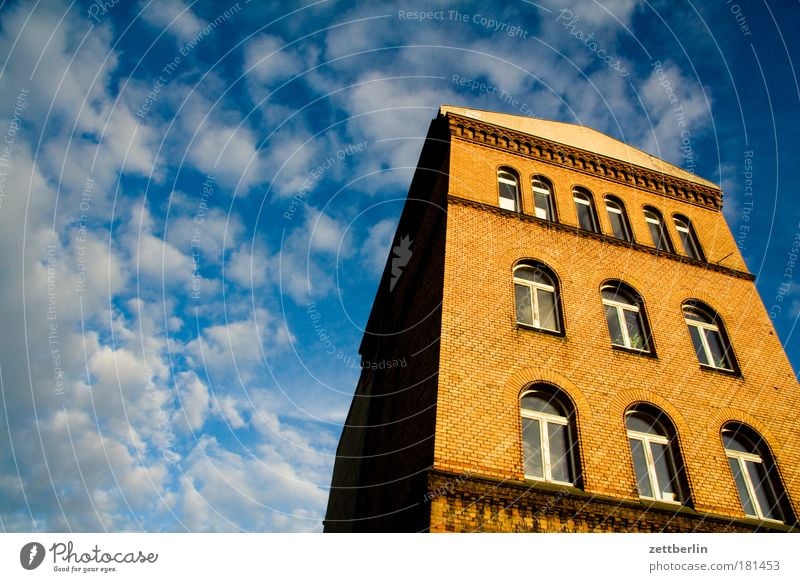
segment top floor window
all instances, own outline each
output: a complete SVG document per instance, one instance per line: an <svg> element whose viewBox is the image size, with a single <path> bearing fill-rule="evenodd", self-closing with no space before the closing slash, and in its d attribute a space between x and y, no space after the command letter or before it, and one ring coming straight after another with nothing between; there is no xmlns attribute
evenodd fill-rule
<svg viewBox="0 0 800 582"><path fill-rule="evenodd" d="M508 168L501 168L498 172L499 205L502 209L516 211L520 211L519 196L519 181L516 174Z"/></svg>
<svg viewBox="0 0 800 582"><path fill-rule="evenodd" d="M620 200L610 195L605 197L605 206L614 236L618 239L629 242L631 239L631 232L624 206Z"/></svg>
<svg viewBox="0 0 800 582"><path fill-rule="evenodd" d="M595 210L592 196L585 188L575 187L573 190L573 197L575 204L579 227L591 232L599 232L597 216Z"/></svg>
<svg viewBox="0 0 800 582"><path fill-rule="evenodd" d="M534 176L532 180L532 188L534 200L534 204L535 216L547 220L555 220L555 214L553 198L553 190L552 186L548 180L540 176Z"/></svg>
<svg viewBox="0 0 800 582"><path fill-rule="evenodd" d="M699 260L704 260L703 254L695 231L689 219L680 215L674 215L674 222L685 253L688 257Z"/></svg>
<svg viewBox="0 0 800 582"><path fill-rule="evenodd" d="M650 231L654 246L660 251L673 252L672 245L666 230L662 216L657 210L651 207L645 207L644 212L644 216Z"/></svg>

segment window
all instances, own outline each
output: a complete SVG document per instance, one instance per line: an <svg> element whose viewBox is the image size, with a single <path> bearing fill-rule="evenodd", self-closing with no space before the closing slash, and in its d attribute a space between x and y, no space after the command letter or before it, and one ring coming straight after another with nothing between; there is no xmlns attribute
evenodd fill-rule
<svg viewBox="0 0 800 582"><path fill-rule="evenodd" d="M735 371L733 354L724 331L724 327L717 314L707 306L697 301L693 300L684 304L683 308L684 318L689 330L697 357L701 365L722 370Z"/></svg>
<svg viewBox="0 0 800 582"><path fill-rule="evenodd" d="M576 483L577 475L575 457L576 448L572 430L573 410L568 400L561 395L558 391L547 385L538 385L522 394L520 405L522 421L523 461L525 478L557 482L572 485Z"/></svg>
<svg viewBox="0 0 800 582"><path fill-rule="evenodd" d="M689 219L680 215L674 215L674 222L685 253L688 257L699 260L704 260L699 241Z"/></svg>
<svg viewBox="0 0 800 582"><path fill-rule="evenodd" d="M555 216L553 198L553 190L551 184L544 178L540 176L534 176L532 180L532 186L534 201L535 216L547 220L555 220Z"/></svg>
<svg viewBox="0 0 800 582"><path fill-rule="evenodd" d="M519 182L515 173L509 169L499 169L498 174L499 200L499 206L505 210L519 211Z"/></svg>
<svg viewBox="0 0 800 582"><path fill-rule="evenodd" d="M599 232L597 218L591 194L587 190L577 187L573 189L573 198L575 203L579 227L591 232Z"/></svg>
<svg viewBox="0 0 800 582"><path fill-rule="evenodd" d="M645 207L644 211L644 215L650 231L654 246L659 250L668 252L672 252L672 245L665 228L663 220L660 213L655 209L651 207Z"/></svg>
<svg viewBox="0 0 800 582"><path fill-rule="evenodd" d="M723 428L722 437L724 448L744 512L747 516L770 520L785 521L787 513L783 507L786 501L777 471L765 443L755 432L742 425L732 424Z"/></svg>
<svg viewBox="0 0 800 582"><path fill-rule="evenodd" d="M651 352L651 344L641 299L633 289L621 282L613 282L605 285L601 289L602 301L611 338L612 345L645 352Z"/></svg>
<svg viewBox="0 0 800 582"><path fill-rule="evenodd" d="M545 266L537 264L523 264L514 269L514 279L516 310L516 320L518 324L556 332L561 331L558 293L555 278Z"/></svg>
<svg viewBox="0 0 800 582"><path fill-rule="evenodd" d="M640 498L669 502L680 502L684 500L679 459L672 425L663 413L654 408L647 407L643 409L637 408L627 413L626 418L627 434L629 441Z"/></svg>
<svg viewBox="0 0 800 582"><path fill-rule="evenodd" d="M606 209L612 229L613 235L618 239L625 241L631 241L630 228L623 204L616 198L612 196L606 196L605 201Z"/></svg>

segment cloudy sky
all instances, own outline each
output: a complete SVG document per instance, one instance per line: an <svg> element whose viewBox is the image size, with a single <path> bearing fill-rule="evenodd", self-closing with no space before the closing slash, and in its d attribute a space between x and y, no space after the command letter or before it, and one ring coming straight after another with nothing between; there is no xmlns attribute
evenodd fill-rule
<svg viewBox="0 0 800 582"><path fill-rule="evenodd" d="M444 103L567 121L596 128L718 183L725 191L725 214L796 370L800 361L796 324L800 308L800 269L788 266L800 243L800 137L798 72L800 5L794 0L759 2L661 0L462 2L236 2L196 0L61 2L1 2L0 8L0 531L320 531L338 435L357 379L358 346L427 125ZM746 174L752 180L753 196L744 197Z"/></svg>

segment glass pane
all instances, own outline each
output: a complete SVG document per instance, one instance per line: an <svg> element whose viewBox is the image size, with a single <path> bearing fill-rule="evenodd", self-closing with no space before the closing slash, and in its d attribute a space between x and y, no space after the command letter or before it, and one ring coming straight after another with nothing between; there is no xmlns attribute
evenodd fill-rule
<svg viewBox="0 0 800 582"><path fill-rule="evenodd" d="M628 240L627 230L623 220L622 215L617 212L609 211L608 214L614 236L619 239L624 240Z"/></svg>
<svg viewBox="0 0 800 582"><path fill-rule="evenodd" d="M530 267L519 267L514 272L514 277L547 286L553 286L553 284L549 277L538 268Z"/></svg>
<svg viewBox="0 0 800 582"><path fill-rule="evenodd" d="M539 478L544 479L542 453L539 424L539 420L522 418L523 434L524 470L525 475L529 477Z"/></svg>
<svg viewBox="0 0 800 582"><path fill-rule="evenodd" d="M622 346L626 345L625 344L621 328L619 322L618 312L617 308L610 306L605 306L606 317L612 344Z"/></svg>
<svg viewBox="0 0 800 582"><path fill-rule="evenodd" d="M692 258L699 259L699 254L689 232L684 230L679 230L679 235L681 239L686 255Z"/></svg>
<svg viewBox="0 0 800 582"><path fill-rule="evenodd" d="M522 397L521 402L521 407L526 410L550 414L563 417L564 414L557 402L553 397L541 392L529 393Z"/></svg>
<svg viewBox="0 0 800 582"><path fill-rule="evenodd" d="M659 435L664 436L653 421L649 419L649 415L646 417L640 415L640 413L632 413L627 415L626 420L626 425L627 429L648 434Z"/></svg>
<svg viewBox="0 0 800 582"><path fill-rule="evenodd" d="M743 452L747 453L758 454L757 446L744 434L736 429L725 429L722 436L724 447L727 450Z"/></svg>
<svg viewBox="0 0 800 582"><path fill-rule="evenodd" d="M630 340L630 347L637 349L644 350L648 350L648 343L639 316L638 312L623 310L624 317Z"/></svg>
<svg viewBox="0 0 800 582"><path fill-rule="evenodd" d="M757 516L756 511L745 483L745 477L742 473L740 463L738 459L729 457L728 459L743 509L746 515L753 516Z"/></svg>
<svg viewBox="0 0 800 582"><path fill-rule="evenodd" d="M755 492L757 502L762 515L767 518L776 519L780 519L780 515L777 511L775 494L767 477L766 470L764 464L745 461L745 465L752 485Z"/></svg>
<svg viewBox="0 0 800 582"><path fill-rule="evenodd" d="M694 347L698 359L701 364L710 365L700 335L701 331L693 325L688 326Z"/></svg>
<svg viewBox="0 0 800 582"><path fill-rule="evenodd" d="M657 249L662 250L667 250L666 244L661 232L660 224L653 223L648 221L648 225L650 230L654 245Z"/></svg>
<svg viewBox="0 0 800 582"><path fill-rule="evenodd" d="M596 230L590 208L588 205L576 202L576 206L579 225L582 229L593 232Z"/></svg>
<svg viewBox="0 0 800 582"><path fill-rule="evenodd" d="M506 183L500 180L499 184L500 196L500 204L501 208L509 210L516 210L517 190L516 185Z"/></svg>
<svg viewBox="0 0 800 582"><path fill-rule="evenodd" d="M602 297L609 300L635 307L636 303L630 295L619 286L612 284L603 287L601 291Z"/></svg>
<svg viewBox="0 0 800 582"><path fill-rule="evenodd" d="M651 443L651 452L653 457L656 473L657 483L660 493L660 499L667 501L678 501L676 482L676 475L670 454L667 445L655 443Z"/></svg>
<svg viewBox="0 0 800 582"><path fill-rule="evenodd" d="M537 290L539 317L539 323L541 328L549 330L558 331L558 326L555 308L555 293L539 289Z"/></svg>
<svg viewBox="0 0 800 582"><path fill-rule="evenodd" d="M653 492L648 472L647 463L643 446L643 442L637 439L629 439L637 481L638 490L641 497L646 497L653 498Z"/></svg>
<svg viewBox="0 0 800 582"><path fill-rule="evenodd" d="M570 467L568 429L566 425L561 425L553 423L547 423L549 447L551 467L551 476L553 480L572 483L572 477Z"/></svg>
<svg viewBox="0 0 800 582"><path fill-rule="evenodd" d="M684 314L685 318L690 320L708 323L712 323L710 319L706 317L695 308L689 307L684 307Z"/></svg>
<svg viewBox="0 0 800 582"><path fill-rule="evenodd" d="M534 193L535 209L535 215L539 218L552 220L552 213L550 207L550 196L547 194L536 192Z"/></svg>
<svg viewBox="0 0 800 582"><path fill-rule="evenodd" d="M711 357L714 359L712 365L718 368L727 369L731 369L730 363L727 355L723 347L720 335L718 332L710 330L705 330L705 336L711 352Z"/></svg>
<svg viewBox="0 0 800 582"><path fill-rule="evenodd" d="M527 325L533 325L533 314L531 298L531 289L527 285L515 284L516 318L517 322Z"/></svg>

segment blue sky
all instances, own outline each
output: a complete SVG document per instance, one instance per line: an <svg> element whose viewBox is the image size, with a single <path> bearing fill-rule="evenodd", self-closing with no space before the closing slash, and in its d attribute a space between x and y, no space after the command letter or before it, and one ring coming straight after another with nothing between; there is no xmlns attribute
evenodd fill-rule
<svg viewBox="0 0 800 582"><path fill-rule="evenodd" d="M0 302L0 531L320 531L335 448L358 375L358 345L428 124L443 103L556 119L591 126L721 184L725 193L725 215L796 370L800 361L796 322L800 312L799 269L789 265L800 238L798 76L800 5L796 1L757 3L614 0L610 2L345 2L287 3L132 1L115 2L5 2L0 5ZM745 197L745 178L752 180L753 195Z"/></svg>

